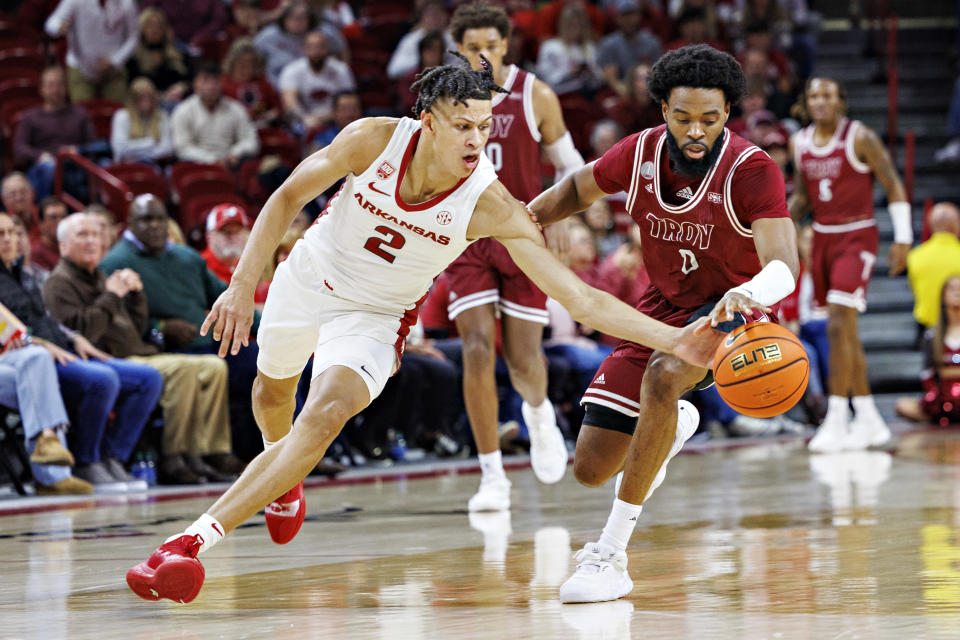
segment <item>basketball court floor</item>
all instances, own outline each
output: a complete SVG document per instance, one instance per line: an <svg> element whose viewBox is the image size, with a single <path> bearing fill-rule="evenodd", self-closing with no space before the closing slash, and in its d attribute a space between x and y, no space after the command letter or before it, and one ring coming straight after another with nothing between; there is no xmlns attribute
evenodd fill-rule
<svg viewBox="0 0 960 640"><path fill-rule="evenodd" d="M320 481L307 491L308 519L298 537L287 546L272 545L259 515L202 557L208 578L198 598L189 605L140 601L124 584L125 570L148 555L165 537L185 528L214 498L165 492L71 502L0 500L0 638L75 639L347 638L352 639L631 639L718 638L791 639L960 638L960 432L928 431L902 434L892 450L811 456L800 439L692 446L670 463L666 482L649 501L628 551L635 591L620 601L589 605L560 605L556 591L573 569L572 552L597 536L612 502L612 484L598 489L581 488L569 474L557 486L538 485L528 467L512 471L514 509L510 515L468 516L464 508L479 479L461 465L405 468L406 477L379 478L359 473L335 483Z"/></svg>

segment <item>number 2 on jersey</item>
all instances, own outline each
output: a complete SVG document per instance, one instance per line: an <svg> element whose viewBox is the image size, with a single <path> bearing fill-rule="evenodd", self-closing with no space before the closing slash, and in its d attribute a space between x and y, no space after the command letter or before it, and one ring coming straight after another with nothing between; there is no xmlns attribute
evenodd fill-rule
<svg viewBox="0 0 960 640"><path fill-rule="evenodd" d="M389 263L393 263L396 257L394 254L386 251L382 245L397 250L403 247L405 243L405 237L394 229L382 225L375 227L374 231L387 237L385 238L374 236L369 237L363 247Z"/></svg>

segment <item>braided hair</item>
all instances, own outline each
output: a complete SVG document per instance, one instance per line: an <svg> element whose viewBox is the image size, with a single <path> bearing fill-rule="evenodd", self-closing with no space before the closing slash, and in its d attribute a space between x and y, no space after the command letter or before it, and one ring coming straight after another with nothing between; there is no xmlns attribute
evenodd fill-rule
<svg viewBox="0 0 960 640"><path fill-rule="evenodd" d="M452 98L454 104L463 103L470 99L481 100L490 100L493 92L504 93L510 92L495 83L491 65L487 59L481 55L483 69L479 70L471 69L467 58L459 53L450 51L467 65L444 65L429 68L418 74L416 82L411 86L411 90L418 90L418 96L413 115L418 118L422 112L429 111L438 100L445 98Z"/></svg>

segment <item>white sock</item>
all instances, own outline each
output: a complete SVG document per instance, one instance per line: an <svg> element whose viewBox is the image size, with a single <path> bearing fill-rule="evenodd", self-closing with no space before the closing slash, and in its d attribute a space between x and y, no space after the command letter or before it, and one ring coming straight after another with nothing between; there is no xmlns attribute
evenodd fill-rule
<svg viewBox="0 0 960 640"><path fill-rule="evenodd" d="M614 500L612 509L598 543L608 545L618 551L625 550L636 524L638 518L642 510L642 505L636 505L625 502L618 498Z"/></svg>
<svg viewBox="0 0 960 640"><path fill-rule="evenodd" d="M539 428L544 427L556 426L556 417L553 405L547 398L541 404L535 407L523 401L521 407L521 412L528 429L535 427Z"/></svg>
<svg viewBox="0 0 960 640"><path fill-rule="evenodd" d="M871 416L879 414L872 395L866 395L864 396L855 396L852 398L852 402L856 417L857 416Z"/></svg>
<svg viewBox="0 0 960 640"><path fill-rule="evenodd" d="M202 552L209 550L225 536L224 530L221 524L213 517L204 512L194 523L187 527L183 533L174 535L167 539L167 542L183 535L196 535L200 537L202 544L199 551Z"/></svg>
<svg viewBox="0 0 960 640"><path fill-rule="evenodd" d="M846 422L848 418L848 399L842 396L830 395L828 399L828 407L824 422L838 419Z"/></svg>
<svg viewBox="0 0 960 640"><path fill-rule="evenodd" d="M501 451L499 449L491 453L479 453L478 456L482 473L482 479L491 479L505 477L505 472L503 467Z"/></svg>

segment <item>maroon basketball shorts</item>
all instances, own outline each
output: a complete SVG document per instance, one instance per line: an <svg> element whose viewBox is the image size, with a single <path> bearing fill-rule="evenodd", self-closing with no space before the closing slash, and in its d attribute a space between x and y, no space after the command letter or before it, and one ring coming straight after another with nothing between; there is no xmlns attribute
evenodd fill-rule
<svg viewBox="0 0 960 640"><path fill-rule="evenodd" d="M500 313L520 319L546 325L549 319L546 309L547 296L516 266L506 249L498 242L490 238L483 238L471 244L445 271L448 280L450 295L447 314L452 321L464 310L492 303L496 305Z"/></svg>
<svg viewBox="0 0 960 640"><path fill-rule="evenodd" d="M814 298L818 306L835 304L856 309L861 313L866 310L866 295L870 277L877 259L878 233L875 223L872 219L844 225L827 225L813 224L814 232L810 270L814 288Z"/></svg>
<svg viewBox="0 0 960 640"><path fill-rule="evenodd" d="M639 414L641 383L653 350L648 347L631 342L621 341L612 353L602 362L591 384L582 396L581 403L586 409L583 424L633 434ZM699 307L689 308L678 307L666 300L658 289L651 285L645 292L635 308L649 316L672 326L684 326L710 314L718 300L711 300ZM759 311L745 319L739 312L731 321L720 323L717 329L726 333L751 321L773 319ZM699 389L707 388L713 384L712 372L708 373L694 388Z"/></svg>

